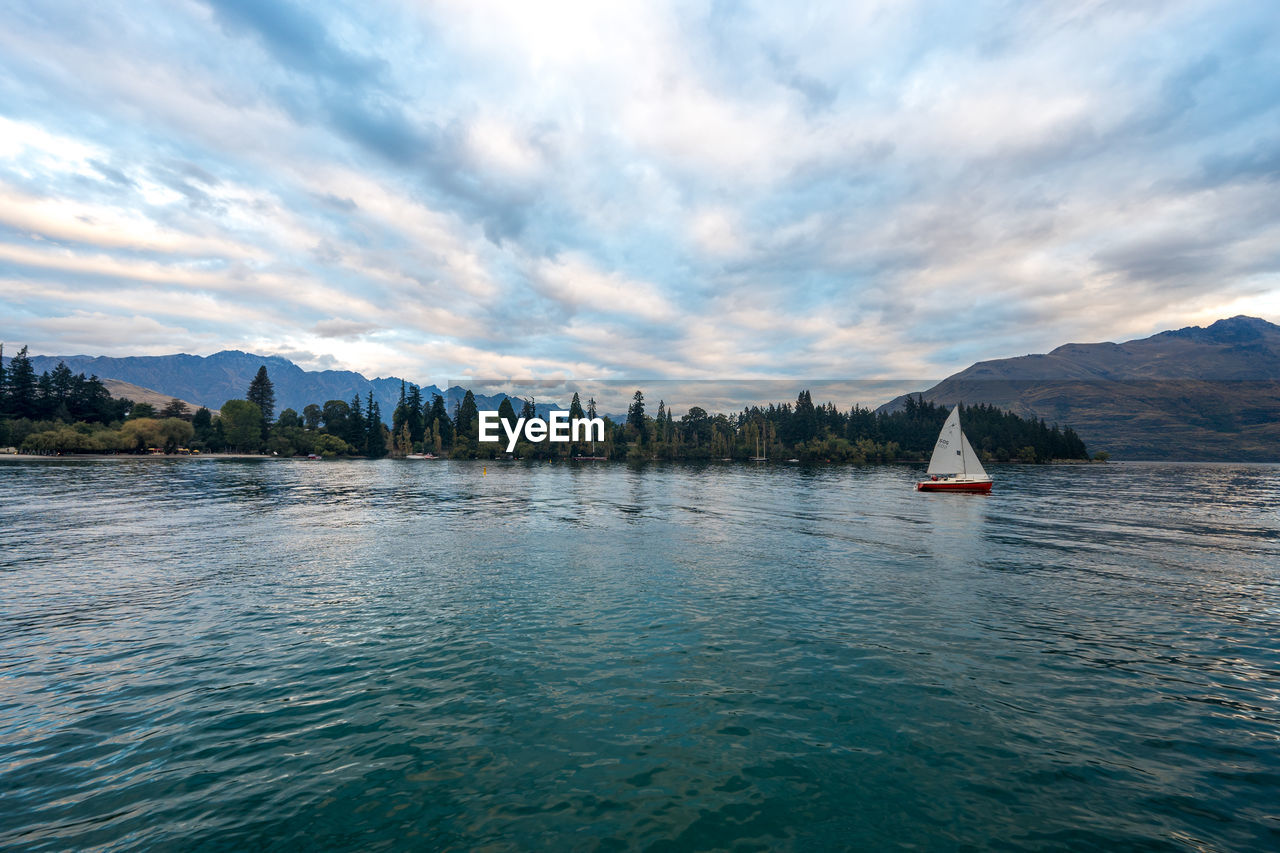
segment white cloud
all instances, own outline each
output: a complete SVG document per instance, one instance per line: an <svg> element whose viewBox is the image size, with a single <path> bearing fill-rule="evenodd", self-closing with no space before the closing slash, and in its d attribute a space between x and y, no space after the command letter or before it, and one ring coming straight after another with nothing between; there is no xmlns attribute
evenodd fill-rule
<svg viewBox="0 0 1280 853"><path fill-rule="evenodd" d="M163 324L150 317L139 315L118 315L87 311L75 311L68 315L59 315L30 320L24 325L38 336L29 343L37 351L57 352L93 346L96 354L133 353L140 351L150 353L160 351L171 352L175 341L209 343L210 337L193 334L189 329L179 326Z"/></svg>
<svg viewBox="0 0 1280 853"><path fill-rule="evenodd" d="M713 256L728 257L739 255L746 248L740 234L740 228L732 212L724 207L703 208L695 213L690 223L689 231L696 245L700 250Z"/></svg>
<svg viewBox="0 0 1280 853"><path fill-rule="evenodd" d="M234 241L186 233L161 225L139 211L74 199L60 198L37 198L0 183L0 223L49 240L87 244L104 249L126 249L169 254L201 255L236 259L265 258L265 253Z"/></svg>
<svg viewBox="0 0 1280 853"><path fill-rule="evenodd" d="M559 258L537 260L530 265L531 284L542 294L554 300L569 314L585 311L601 314L622 315L653 323L669 323L678 320L679 313L668 297L654 284L613 272L602 271L580 253L566 253Z"/></svg>
<svg viewBox="0 0 1280 853"><path fill-rule="evenodd" d="M117 348L119 329L175 336L169 351L197 341L316 354L371 372L616 376L940 375L978 359L1048 348L1069 339L1125 338L1242 311L1280 320L1275 301L1274 121L1280 84L1266 52L1280 30L1265 4L1030 4L996 16L981 7L890 0L802 10L691 4L507 3L482 1L368 7L297 6L328 39L317 52L226 22L201 3L81 7L75 27L55 26L58 10L33 4L0 32L0 75L9 96L0 127L0 300L55 322L39 333Z"/></svg>
<svg viewBox="0 0 1280 853"><path fill-rule="evenodd" d="M378 326L369 323L332 319L316 323L312 328L315 334L325 338L358 338L377 330Z"/></svg>

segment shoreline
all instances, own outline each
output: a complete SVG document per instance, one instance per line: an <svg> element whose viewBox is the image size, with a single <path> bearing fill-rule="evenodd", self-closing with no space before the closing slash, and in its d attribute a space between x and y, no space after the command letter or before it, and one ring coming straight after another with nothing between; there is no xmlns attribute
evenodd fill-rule
<svg viewBox="0 0 1280 853"><path fill-rule="evenodd" d="M191 461L214 460L316 461L381 461L358 456L311 460L304 456L284 457L243 453L171 454L81 454L51 455L19 454L0 454L0 463L8 460L21 462L177 460ZM844 462L770 460L764 463L755 463L750 460L723 460L717 459L695 460L606 460L590 460L607 464L749 464L756 467L837 466L867 467L872 466L924 466L929 460L899 460L860 463ZM1025 466L1029 467L1100 466L1123 464L1234 465L1278 465L1280 460L1111 459L1105 461L1064 459L1040 463L1010 462L983 463L994 467ZM431 461L487 464L545 462L588 464L586 460L562 459L452 459L443 457ZM398 462L415 462L424 460L408 460L403 457L386 456L381 458Z"/></svg>
<svg viewBox="0 0 1280 853"><path fill-rule="evenodd" d="M0 454L0 461L8 460L29 461L57 461L80 460L92 461L105 460L191 460L228 459L278 459L281 457L273 457L260 454L233 454L219 453L197 454L138 454L120 453L116 454L98 453L54 455L16 453L18 454ZM285 457L305 459L306 457Z"/></svg>

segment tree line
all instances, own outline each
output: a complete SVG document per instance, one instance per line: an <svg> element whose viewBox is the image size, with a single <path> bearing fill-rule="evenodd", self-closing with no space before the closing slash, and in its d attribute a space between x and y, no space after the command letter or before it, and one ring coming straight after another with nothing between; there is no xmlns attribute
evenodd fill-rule
<svg viewBox="0 0 1280 853"><path fill-rule="evenodd" d="M45 371L37 376L25 346L5 365L0 344L0 447L13 446L36 452L45 452L49 445L56 444L79 450L114 450L121 439L118 433L105 443L97 438L112 425L119 426L134 405L131 401L112 397L98 377L75 374L62 362L52 371ZM32 435L57 434L28 442Z"/></svg>
<svg viewBox="0 0 1280 853"><path fill-rule="evenodd" d="M844 411L832 403L814 405L810 391L800 391L796 402L746 407L736 414L710 414L696 405L678 419L662 400L654 417L647 415L643 394L637 389L623 424L611 425L610 458L645 459L677 459L788 460L856 463L928 460L951 408L909 395L900 409L884 413L855 405ZM962 425L976 451L987 462L1040 462L1089 459L1085 445L1073 429L1047 425L1042 419L1024 418L990 405L961 406Z"/></svg>
<svg viewBox="0 0 1280 853"><path fill-rule="evenodd" d="M454 458L491 459L506 456L504 443L478 442L478 407L471 390L449 411L441 394L426 399L419 386L404 382L389 427L373 394L306 405L300 413L288 407L276 415L274 389L265 366L261 366L242 399L227 400L216 415L204 406L193 412L177 398L158 411L149 404L111 398L97 377L74 376L63 364L36 377L24 347L6 369L0 359L0 443L36 453L99 452L229 452L381 458L415 453ZM878 412L855 405L844 411L832 403L814 405L809 391L801 391L795 402L746 407L736 414L711 414L696 405L678 419L663 400L650 416L641 390L636 391L622 421L606 416L604 441L565 443L519 441L512 455L521 458L548 459L581 457L620 460L787 460L861 463L927 459L950 409L914 396L895 412ZM960 407L965 432L984 462L1044 462L1056 459L1088 459L1084 443L1074 431L984 405ZM511 425L536 416L535 400L506 398L499 404L499 418ZM575 392L569 406L569 418L598 417L596 400L581 401Z"/></svg>

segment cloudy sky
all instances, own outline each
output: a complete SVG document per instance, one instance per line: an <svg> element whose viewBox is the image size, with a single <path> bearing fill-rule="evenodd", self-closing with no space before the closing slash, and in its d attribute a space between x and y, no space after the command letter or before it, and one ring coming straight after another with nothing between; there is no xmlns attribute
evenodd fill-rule
<svg viewBox="0 0 1280 853"><path fill-rule="evenodd" d="M6 0L0 38L0 338L42 354L206 354L225 348L284 354L310 368L334 366L437 382L465 377L724 378L943 376L978 359L1044 351L1067 341L1120 340L1245 312L1280 322L1280 18L1275 3L1138 0L1033 2L658 3L187 0L74 2Z"/></svg>

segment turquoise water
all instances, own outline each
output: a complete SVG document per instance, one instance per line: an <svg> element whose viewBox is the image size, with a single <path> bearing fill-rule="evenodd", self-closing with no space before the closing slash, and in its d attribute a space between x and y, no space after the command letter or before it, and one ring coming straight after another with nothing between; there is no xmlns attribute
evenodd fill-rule
<svg viewBox="0 0 1280 853"><path fill-rule="evenodd" d="M910 467L661 466L432 463L163 460L0 463L0 842L4 850L488 849L609 850L1036 849L1269 850L1280 846L1280 466L1138 464L998 468L992 496L915 494Z"/></svg>

